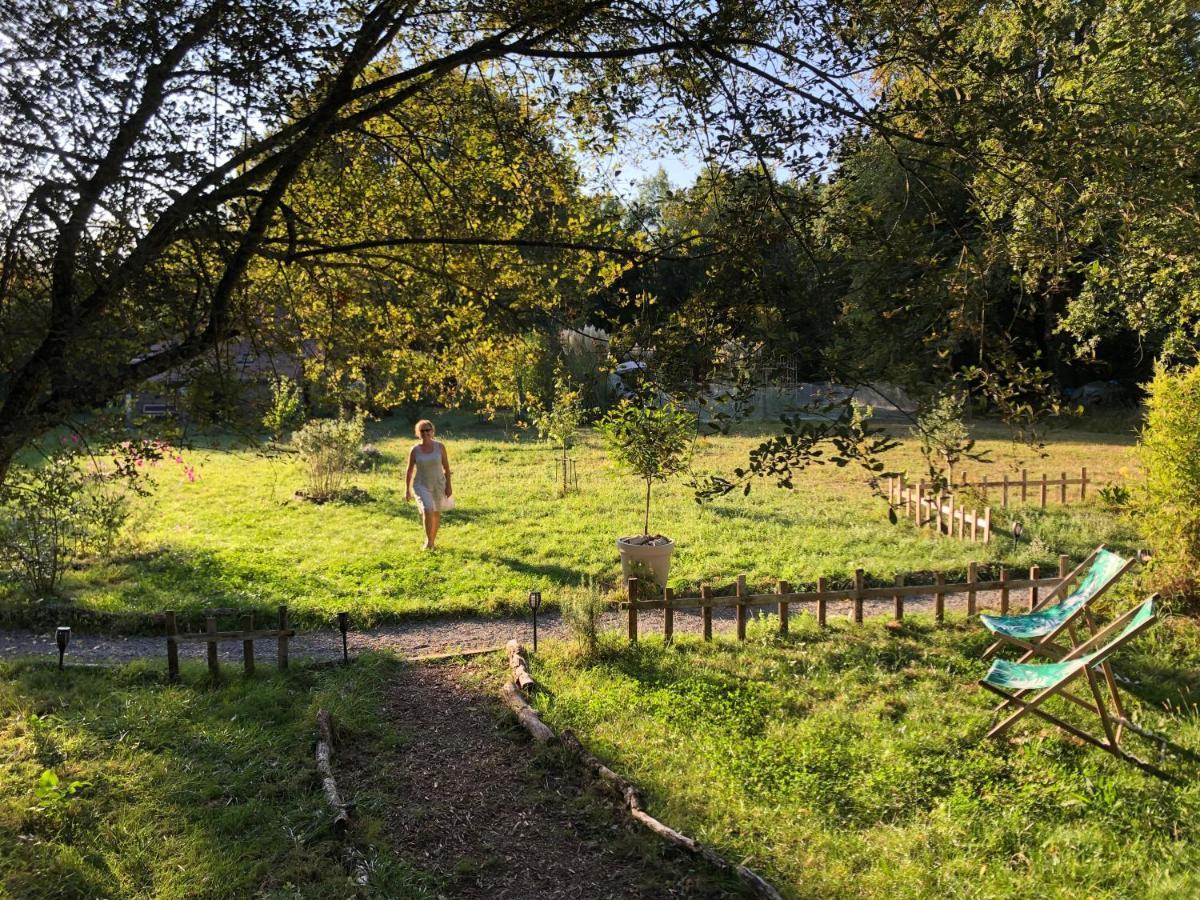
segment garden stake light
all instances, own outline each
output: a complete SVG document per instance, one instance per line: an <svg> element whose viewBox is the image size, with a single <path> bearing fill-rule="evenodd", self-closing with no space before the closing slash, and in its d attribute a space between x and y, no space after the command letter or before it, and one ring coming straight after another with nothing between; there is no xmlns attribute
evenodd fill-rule
<svg viewBox="0 0 1200 900"><path fill-rule="evenodd" d="M1023 532L1023 527L1020 521L1014 520L1012 524L1013 550L1015 550Z"/></svg>
<svg viewBox="0 0 1200 900"><path fill-rule="evenodd" d="M67 626L59 626L56 630L55 638L59 656L59 666L60 672L64 667L64 656L70 642L71 634L71 629Z"/></svg>
<svg viewBox="0 0 1200 900"><path fill-rule="evenodd" d="M347 666L349 661L348 654L347 634L349 627L349 616L348 612L340 612L337 614L338 626L342 636L343 652L343 664Z"/></svg>
<svg viewBox="0 0 1200 900"><path fill-rule="evenodd" d="M530 591L528 601L530 607L532 612L533 628L533 649L536 653L537 647L537 613L542 601L541 592L536 590Z"/></svg>

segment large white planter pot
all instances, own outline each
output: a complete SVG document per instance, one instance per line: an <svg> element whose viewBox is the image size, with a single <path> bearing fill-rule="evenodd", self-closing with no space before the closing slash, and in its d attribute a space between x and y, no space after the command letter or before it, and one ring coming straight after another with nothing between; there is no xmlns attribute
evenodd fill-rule
<svg viewBox="0 0 1200 900"><path fill-rule="evenodd" d="M666 587L674 543L668 539L654 545L645 545L634 543L638 538L619 538L616 542L622 565L622 582L627 583L629 578L651 579L660 587Z"/></svg>

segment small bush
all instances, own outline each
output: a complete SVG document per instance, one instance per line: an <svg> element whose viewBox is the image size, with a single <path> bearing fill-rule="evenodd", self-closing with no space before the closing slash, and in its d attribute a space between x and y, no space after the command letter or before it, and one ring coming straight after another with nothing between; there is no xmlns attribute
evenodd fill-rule
<svg viewBox="0 0 1200 900"><path fill-rule="evenodd" d="M346 476L356 468L365 433L365 416L362 412L349 419L311 420L295 432L293 441L305 465L308 483L305 495L308 499L322 502L336 498L341 494Z"/></svg>
<svg viewBox="0 0 1200 900"><path fill-rule="evenodd" d="M562 619L568 630L577 643L581 652L590 660L597 656L599 648L600 622L609 605L603 598L599 588L593 579L589 579L576 591L570 591L564 594L561 599Z"/></svg>
<svg viewBox="0 0 1200 900"><path fill-rule="evenodd" d="M302 411L302 396L299 386L287 376L279 376L271 379L271 401L262 421L274 441L280 441L287 430L292 427L299 421Z"/></svg>
<svg viewBox="0 0 1200 900"><path fill-rule="evenodd" d="M581 393L566 375L560 373L555 381L553 402L549 408L534 418L540 437L553 443L561 451L561 465L562 475L561 492L564 496L568 490L568 453L576 431L583 424L585 415Z"/></svg>
<svg viewBox="0 0 1200 900"><path fill-rule="evenodd" d="M1149 387L1146 423L1141 433L1138 450L1146 480L1135 502L1135 512L1142 531L1154 548L1154 555L1147 573L1159 591L1194 601L1200 593L1200 426L1200 366L1176 374L1160 367Z"/></svg>

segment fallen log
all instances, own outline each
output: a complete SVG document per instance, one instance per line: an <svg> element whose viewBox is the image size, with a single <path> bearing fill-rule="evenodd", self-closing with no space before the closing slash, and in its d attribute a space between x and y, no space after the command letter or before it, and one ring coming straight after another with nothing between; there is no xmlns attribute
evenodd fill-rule
<svg viewBox="0 0 1200 900"><path fill-rule="evenodd" d="M521 723L536 741L540 743L548 743L553 741L555 737L553 732L541 719L520 693L515 685L511 682L505 684L501 690L502 699L513 711Z"/></svg>
<svg viewBox="0 0 1200 900"><path fill-rule="evenodd" d="M321 708L316 716L319 735L316 747L316 762L326 800L334 812L333 829L340 838L345 832L349 823L349 805L343 801L334 778L331 761L333 744L331 716L327 710Z"/></svg>
<svg viewBox="0 0 1200 900"><path fill-rule="evenodd" d="M510 640L506 645L513 682L524 691L532 690L537 684L529 672L528 663L525 657L523 647L515 640Z"/></svg>

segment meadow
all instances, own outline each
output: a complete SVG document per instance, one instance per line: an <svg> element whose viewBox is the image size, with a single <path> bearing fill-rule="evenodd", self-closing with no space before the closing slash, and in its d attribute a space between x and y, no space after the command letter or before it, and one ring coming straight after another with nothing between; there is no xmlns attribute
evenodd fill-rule
<svg viewBox="0 0 1200 900"><path fill-rule="evenodd" d="M68 573L61 592L77 609L102 615L175 609L193 615L206 606L259 608L268 616L276 604L288 603L300 627L329 626L338 610L349 609L361 625L448 614L491 615L522 611L529 589L541 589L549 606L590 578L609 590L620 578L614 538L639 531L643 487L609 460L596 433L584 430L575 449L581 489L561 498L554 482L554 449L524 433L452 415L439 420L455 474L458 508L446 515L438 551L425 554L416 507L403 501L403 472L412 431L402 419L374 423L368 438L381 450L375 467L350 479L370 500L316 505L294 496L305 480L295 456L269 456L219 440L198 439L186 457L199 476L190 484L175 466L161 468L154 496L137 501L132 545L108 562L93 562ZM889 524L885 501L870 493L863 470L825 465L800 474L793 492L758 483L748 497L730 496L699 507L683 479L655 486L650 527L677 542L670 583L680 593L707 581L724 585L743 572L754 586L768 587L781 577L800 587L826 575L836 585L862 566L871 577L888 580L897 572L964 572L969 561L1055 566L1060 552L1079 559L1100 541L1131 551L1138 539L1130 524L1093 497L1087 503L1015 510L1026 530L1018 547L1007 538L1007 517L996 515L997 536L989 547L935 537L906 523ZM988 451L988 463L966 466L997 480L1004 474L1074 471L1086 464L1094 486L1128 479L1133 469L1133 435L1059 430L1040 456L1012 442L1004 428L984 423L976 426L977 449ZM767 431L761 428L698 440L693 465L698 471L732 472ZM0 618L17 625L37 612L15 585L0 586ZM923 466L915 444L897 427L903 445L885 458L889 468L918 478ZM142 617L90 627L147 628Z"/></svg>
<svg viewBox="0 0 1200 900"><path fill-rule="evenodd" d="M872 622L856 627L839 621L821 630L808 615L793 619L790 637L779 638L769 618L752 623L748 642L645 639L632 647L612 638L592 660L568 644L547 645L532 664L542 687L534 702L553 729L572 728L593 753L640 786L651 814L765 874L790 898L923 897L1003 897L1180 898L1200 895L1200 847L1194 825L1200 815L1200 764L1182 755L1160 758L1153 743L1130 735L1129 749L1166 767L1180 782L1167 783L1042 724L1023 723L1001 744L984 739L993 698L974 684L987 668L979 657L987 642L984 630L957 617L943 629L917 615L898 628ZM1163 623L1116 657L1117 669L1132 682L1123 695L1134 720L1192 751L1200 750L1200 636L1190 619ZM1066 713L1095 734L1096 724Z"/></svg>
<svg viewBox="0 0 1200 900"><path fill-rule="evenodd" d="M69 667L65 673L40 661L0 661L0 894L9 897L106 897L357 896L343 865L344 845L333 835L311 759L316 709L331 709L344 740L362 747L391 746L407 738L377 715L379 696L400 663L387 657L367 655L350 668L293 670L213 685L202 667L185 665L181 682L167 685L160 665L138 663L114 668ZM382 851L366 860L380 895L431 899L439 894L439 880ZM383 787L359 793L353 838L363 847L378 846ZM52 772L58 786L47 785L45 772Z"/></svg>

